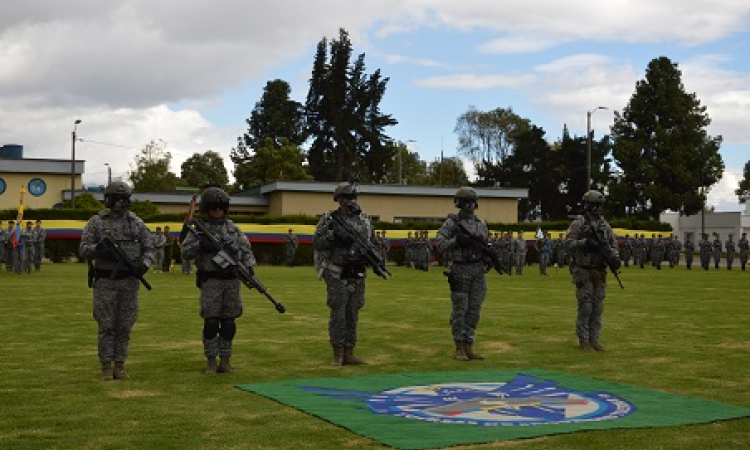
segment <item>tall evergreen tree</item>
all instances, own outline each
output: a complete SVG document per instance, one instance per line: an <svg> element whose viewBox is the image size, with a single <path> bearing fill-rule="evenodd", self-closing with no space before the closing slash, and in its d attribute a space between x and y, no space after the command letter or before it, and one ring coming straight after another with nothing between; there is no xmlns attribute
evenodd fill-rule
<svg viewBox="0 0 750 450"><path fill-rule="evenodd" d="M637 82L635 92L621 114L615 111L615 121L612 130L614 160L622 171L621 176L610 184L609 191L623 210L645 219L657 219L664 210L670 209L685 215L695 214L705 206L705 189L717 183L721 178L724 166L719 150L722 138L707 136L706 127L711 123L705 108L694 93L686 93L681 80L681 73L677 65L664 56L651 61L648 66L645 79Z"/></svg>
<svg viewBox="0 0 750 450"><path fill-rule="evenodd" d="M738 197L740 203L744 203L750 199L750 161L747 161L744 167L743 174L743 178L740 182L737 189L736 188L735 193Z"/></svg>
<svg viewBox="0 0 750 450"><path fill-rule="evenodd" d="M308 153L311 173L317 181L338 181L353 177L366 181L373 181L384 176L390 156L389 147L383 143L389 140L385 132L386 127L394 125L398 122L391 116L381 113L380 106L389 78L383 78L379 70L367 76L363 53L355 61L351 62L353 51L347 32L341 28L338 39L329 41L324 38L319 42L315 56L309 90L305 107L308 124L307 131L312 140Z"/></svg>

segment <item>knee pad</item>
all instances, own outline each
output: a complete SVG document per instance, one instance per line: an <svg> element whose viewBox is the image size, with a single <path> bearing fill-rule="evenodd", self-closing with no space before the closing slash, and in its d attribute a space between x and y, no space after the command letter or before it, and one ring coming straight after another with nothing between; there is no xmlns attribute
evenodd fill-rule
<svg viewBox="0 0 750 450"><path fill-rule="evenodd" d="M219 318L213 317L209 318L205 318L204 321L203 335L204 339L208 339L208 340L216 338L220 331L220 326L221 322Z"/></svg>
<svg viewBox="0 0 750 450"><path fill-rule="evenodd" d="M219 332L219 334L224 340L229 341L233 340L236 333L236 324L234 319L221 319L221 326Z"/></svg>

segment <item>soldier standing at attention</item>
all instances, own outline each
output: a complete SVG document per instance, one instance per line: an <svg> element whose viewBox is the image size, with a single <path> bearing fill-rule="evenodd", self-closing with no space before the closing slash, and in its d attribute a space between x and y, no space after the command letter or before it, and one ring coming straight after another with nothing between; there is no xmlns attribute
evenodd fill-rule
<svg viewBox="0 0 750 450"><path fill-rule="evenodd" d="M512 270L512 262L513 258L512 253L512 238L510 233L506 231L502 233L502 237L500 240L500 258L504 263L507 268L508 266L509 271Z"/></svg>
<svg viewBox="0 0 750 450"><path fill-rule="evenodd" d="M523 231L518 231L517 238L513 242L514 263L517 275L521 275L524 267L526 263L526 242L523 236Z"/></svg>
<svg viewBox="0 0 750 450"><path fill-rule="evenodd" d="M709 270L710 261L712 253L712 246L711 242L709 242L707 233L702 233L702 239L699 243L699 248L701 264L704 270Z"/></svg>
<svg viewBox="0 0 750 450"><path fill-rule="evenodd" d="M535 243L535 248L539 255L539 264L540 274L546 276L547 274L547 268L550 264L552 251L552 244L549 233L544 233L544 238L538 239Z"/></svg>
<svg viewBox="0 0 750 450"><path fill-rule="evenodd" d="M316 227L313 243L314 250L319 254L315 257L319 263L323 278L327 288L327 304L330 309L329 326L329 340L333 351L332 366L367 364L364 360L357 358L354 353L358 338L359 311L365 305L365 286L366 262L359 253L351 251L356 239L378 246L372 224L357 202L358 191L355 185L350 183L340 183L334 190L333 200L339 204L338 208L323 215ZM343 227L336 224L333 215L345 222L358 236L353 236Z"/></svg>
<svg viewBox="0 0 750 450"><path fill-rule="evenodd" d="M449 215L437 233L437 251L442 255L447 255L452 264L446 271L451 292L452 312L450 320L452 336L455 344L454 359L463 361L485 359L482 355L475 353L472 348L476 338L475 334L480 318L481 309L487 292L484 255L475 239L478 238L487 243L489 238L489 233L486 223L474 214L479 205L476 191L469 187L461 187L454 196L454 205L459 209L459 213ZM476 238L473 238L459 228L459 222Z"/></svg>
<svg viewBox="0 0 750 450"><path fill-rule="evenodd" d="M31 273L35 258L35 249L36 245L35 238L36 233L33 228L33 223L29 220L26 224L26 228L22 232L22 239L24 243L23 250L23 265L22 270L27 273Z"/></svg>
<svg viewBox="0 0 750 450"><path fill-rule="evenodd" d="M164 273L172 273L173 249L174 240L170 232L169 226L165 226L163 230L164 240L165 238L164 251L164 256L163 260L162 269Z"/></svg>
<svg viewBox="0 0 750 450"><path fill-rule="evenodd" d="M383 261L387 262L388 261L391 244L390 239L387 237L386 230L383 230L381 234L381 239L382 253Z"/></svg>
<svg viewBox="0 0 750 450"><path fill-rule="evenodd" d="M625 267L629 267L629 264L631 256L633 246L632 240L629 236L629 234L625 234L622 250L622 260Z"/></svg>
<svg viewBox="0 0 750 450"><path fill-rule="evenodd" d="M412 233L410 230L407 234L407 238L405 239L404 246L405 257L404 262L405 267L410 268L412 267L413 257L413 242Z"/></svg>
<svg viewBox="0 0 750 450"><path fill-rule="evenodd" d="M715 238L712 244L712 248L713 258L715 266L715 269L719 269L721 256L722 252L722 244L719 233L715 233Z"/></svg>
<svg viewBox="0 0 750 450"><path fill-rule="evenodd" d="M12 243L12 236L15 231L15 221L9 220L5 235L5 256L6 270L10 272L14 270L15 264L16 253Z"/></svg>
<svg viewBox="0 0 750 450"><path fill-rule="evenodd" d="M42 220L36 220L36 224L34 230L35 249L34 256L35 254L34 265L37 271L41 269L42 257L43 259L45 251L46 235L46 230L42 226Z"/></svg>
<svg viewBox="0 0 750 450"><path fill-rule="evenodd" d="M652 255L652 264L658 269L656 270L661 270L661 266L664 258L665 251L665 247L662 236L660 233L657 238L653 240Z"/></svg>
<svg viewBox="0 0 750 450"><path fill-rule="evenodd" d="M231 265L223 267L214 259L221 249L217 248L208 236L191 232L185 237L181 257L196 261L197 272L196 283L200 290L200 315L203 320L202 340L204 352L207 362L205 374L228 373L235 372L230 361L233 352L233 340L236 334L236 319L242 315L243 309L241 294L241 284L235 269ZM208 187L201 193L199 210L204 217L203 222L205 226L228 253L253 276L256 261L247 238L234 222L226 217L229 209L230 198L225 191L217 187ZM217 356L220 360L217 365Z"/></svg>
<svg viewBox="0 0 750 450"><path fill-rule="evenodd" d="M740 254L739 255L741 266L741 268L744 272L748 257L748 253L750 249L750 244L748 241L746 232L743 232L740 241L738 242L738 246Z"/></svg>
<svg viewBox="0 0 750 450"><path fill-rule="evenodd" d="M689 271L691 268L694 256L695 246L692 240L692 233L688 233L686 236L684 245L683 246L685 257L686 266Z"/></svg>
<svg viewBox="0 0 750 450"><path fill-rule="evenodd" d="M154 270L155 273L160 273L162 269L164 257L164 245L166 244L166 240L163 235L161 228L157 226L155 231L152 236L155 253Z"/></svg>
<svg viewBox="0 0 750 450"><path fill-rule="evenodd" d="M730 233L728 236L728 240L725 242L727 270L732 270L733 261L736 248L735 244L733 241L733 234Z"/></svg>
<svg viewBox="0 0 750 450"><path fill-rule="evenodd" d="M130 335L139 311L139 281L135 276L142 276L153 262L154 255L153 242L149 230L141 219L129 210L131 203L131 188L123 181L113 181L107 187L104 194L105 204L108 209L100 211L89 220L84 228L78 254L85 259L93 259L93 315L98 324L98 354L101 365L101 377L103 381L128 378L124 365L128 355ZM101 240L106 237L111 238L122 250L135 266L138 273L134 274L119 265L116 258Z"/></svg>
<svg viewBox="0 0 750 450"><path fill-rule="evenodd" d="M605 351L599 341L602 325L603 303L606 293L607 264L604 255L608 254L615 264L614 270L619 269L620 264L615 237L610 226L600 214L606 197L598 191L590 190L583 197L584 216L580 216L571 223L568 232L569 240L573 253L573 261L572 282L576 285L577 309L576 331L581 349L588 351Z"/></svg>
<svg viewBox="0 0 750 450"><path fill-rule="evenodd" d="M293 229L290 228L287 235L285 237L286 251L286 255L287 265L291 268L294 264L294 262L299 243L297 236L294 234Z"/></svg>
<svg viewBox="0 0 750 450"><path fill-rule="evenodd" d="M673 234L669 244L668 243L669 252L669 256L670 268L674 268L674 267L679 265L680 256L682 249L682 245L680 241L678 236Z"/></svg>
<svg viewBox="0 0 750 450"><path fill-rule="evenodd" d="M0 267L5 262L6 244L6 231L2 226L2 221L0 221Z"/></svg>
<svg viewBox="0 0 750 450"><path fill-rule="evenodd" d="M639 266L642 270L647 260L647 252L648 247L647 242L643 233L642 233L639 238L636 244L639 257Z"/></svg>

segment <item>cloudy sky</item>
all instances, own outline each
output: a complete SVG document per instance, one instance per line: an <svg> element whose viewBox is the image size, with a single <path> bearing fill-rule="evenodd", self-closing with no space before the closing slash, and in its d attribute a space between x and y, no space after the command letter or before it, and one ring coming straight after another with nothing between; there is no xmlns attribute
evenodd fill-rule
<svg viewBox="0 0 750 450"><path fill-rule="evenodd" d="M740 210L734 192L750 153L750 3L733 0L613 0L609 1L553 0L375 0L367 2L346 0L204 1L9 0L0 7L0 144L23 144L25 157L69 159L74 120L80 119L76 157L86 161L86 185L106 182L108 162L114 177L126 177L139 150L152 140L163 144L173 157L172 170L179 175L181 163L195 153L213 149L223 155L231 174L229 155L267 81L278 78L290 82L294 99L304 101L316 44L324 37L337 37L339 27L349 31L356 54L365 53L369 73L379 68L390 80L382 109L400 121L388 134L405 142L425 160L455 155L456 136L453 132L457 118L471 106L484 110L507 106L546 130L549 141L558 139L565 124L575 136L586 136L586 112L605 105L591 116L596 136L606 134L613 122L613 110L623 110L650 60L664 55L680 66L686 91L696 93L712 120L708 134L723 136L722 154L727 170L721 183L713 188L708 201L719 210Z"/></svg>

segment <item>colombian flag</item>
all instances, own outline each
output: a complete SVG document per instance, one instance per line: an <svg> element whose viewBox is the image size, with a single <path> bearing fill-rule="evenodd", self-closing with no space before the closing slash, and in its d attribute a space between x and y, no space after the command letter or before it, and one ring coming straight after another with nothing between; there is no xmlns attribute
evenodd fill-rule
<svg viewBox="0 0 750 450"><path fill-rule="evenodd" d="M25 192L23 186L20 191L20 203L18 212L16 220L16 227L14 232L12 236L12 245L14 249L22 247L21 236L21 226L23 219L23 211L24 207L23 202L23 195Z"/></svg>

